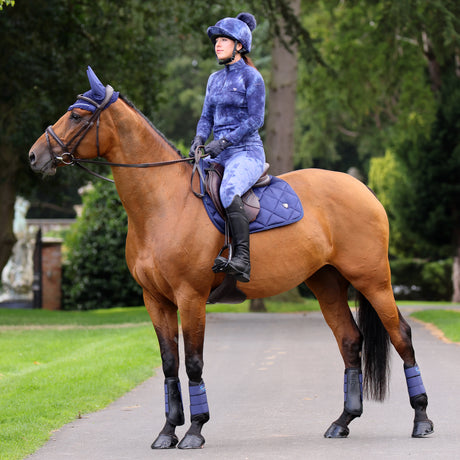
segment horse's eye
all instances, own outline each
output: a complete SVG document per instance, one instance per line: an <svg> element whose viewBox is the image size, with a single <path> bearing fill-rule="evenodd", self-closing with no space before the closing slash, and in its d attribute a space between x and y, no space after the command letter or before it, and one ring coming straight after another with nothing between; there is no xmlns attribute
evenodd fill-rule
<svg viewBox="0 0 460 460"><path fill-rule="evenodd" d="M77 113L75 112L71 112L70 118L75 121L80 121L82 117Z"/></svg>

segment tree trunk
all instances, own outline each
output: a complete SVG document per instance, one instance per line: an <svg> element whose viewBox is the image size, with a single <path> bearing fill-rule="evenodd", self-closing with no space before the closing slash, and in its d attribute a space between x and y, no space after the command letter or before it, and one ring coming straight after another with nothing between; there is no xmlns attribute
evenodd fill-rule
<svg viewBox="0 0 460 460"><path fill-rule="evenodd" d="M455 250L453 262L452 278L453 286L453 291L452 302L460 303L460 228L457 228L455 241L456 245Z"/></svg>
<svg viewBox="0 0 460 460"><path fill-rule="evenodd" d="M268 162L270 163L270 173L276 175L287 172L293 169L294 145L294 126L297 80L297 46L293 44L288 52L279 38L275 37L272 52L272 61L271 80L268 93L269 97L266 130L265 148ZM300 11L300 0L291 0L290 5L294 12L298 15ZM285 41L289 43L289 37L284 36Z"/></svg>
<svg viewBox="0 0 460 460"><path fill-rule="evenodd" d="M270 174L277 175L293 170L294 159L294 126L297 80L297 46L292 45L289 52L284 46L279 38L275 37L272 51L271 78L268 94L269 99L266 126L266 138L264 143L267 160L270 164ZM263 299L253 299L250 303L250 312L267 311ZM300 13L300 0L290 0L290 6L297 15ZM289 38L284 36L285 40L289 43Z"/></svg>
<svg viewBox="0 0 460 460"><path fill-rule="evenodd" d="M3 146L0 146L0 236L0 273L1 273L9 258L16 240L13 230L14 211L14 207L16 196L16 174L19 166L16 156L11 153L11 150Z"/></svg>
<svg viewBox="0 0 460 460"><path fill-rule="evenodd" d="M264 301L264 299L252 299L250 302L250 312L266 312L267 310Z"/></svg>

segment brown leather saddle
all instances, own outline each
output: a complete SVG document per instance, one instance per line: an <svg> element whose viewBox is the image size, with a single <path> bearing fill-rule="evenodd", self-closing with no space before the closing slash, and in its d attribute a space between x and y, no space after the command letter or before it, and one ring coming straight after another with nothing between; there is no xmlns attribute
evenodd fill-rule
<svg viewBox="0 0 460 460"><path fill-rule="evenodd" d="M212 201L221 217L226 219L225 210L222 205L219 192L224 172L224 167L217 163L212 163L210 167L206 169L205 188ZM260 209L260 205L258 197L254 193L253 188L263 187L269 185L271 180L270 176L268 174L269 164L265 162L263 173L256 183L241 197L244 205L244 208L250 222L252 222L256 219Z"/></svg>

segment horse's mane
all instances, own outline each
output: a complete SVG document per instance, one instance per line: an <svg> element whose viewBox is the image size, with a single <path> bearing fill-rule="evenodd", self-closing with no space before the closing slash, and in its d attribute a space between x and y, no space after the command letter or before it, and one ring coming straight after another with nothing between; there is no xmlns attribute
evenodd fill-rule
<svg viewBox="0 0 460 460"><path fill-rule="evenodd" d="M162 132L158 130L152 122L138 109L135 106L128 98L120 93L119 96L127 105L133 109L149 124L151 128L175 150L180 157L184 158L184 157L180 151L167 138Z"/></svg>

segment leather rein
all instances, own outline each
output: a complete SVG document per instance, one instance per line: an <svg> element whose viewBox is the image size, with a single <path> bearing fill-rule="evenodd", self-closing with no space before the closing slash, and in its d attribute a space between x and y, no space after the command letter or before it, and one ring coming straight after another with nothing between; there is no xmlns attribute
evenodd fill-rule
<svg viewBox="0 0 460 460"><path fill-rule="evenodd" d="M192 161L194 164L192 172L191 182L193 185L193 177L197 170L201 180L204 182L203 174L201 170L198 166L200 159L209 155L204 154L204 146L200 146L196 149L194 157L159 162L130 164L131 163L113 163L105 161L78 158L74 155L78 146L92 127L96 124L96 137L97 157L100 158L99 135L99 130L100 114L104 110L111 99L114 91L110 85L106 85L105 99L99 104L95 101L81 94L76 97L90 103L96 107L92 115L67 143L63 142L55 132L51 125L46 128L45 133L48 148L55 164L72 165L76 165L91 174L103 180L114 183L114 180L110 179L95 172L85 167L80 163L95 164L114 167L146 168L163 166ZM62 150L61 155L55 156L52 150L50 136L55 140ZM204 194L195 192L192 187L193 192L198 198L203 198Z"/></svg>

